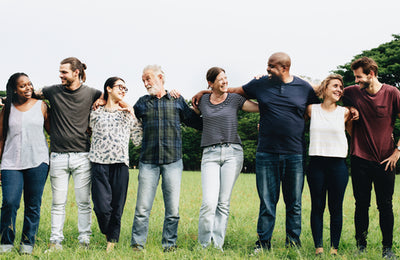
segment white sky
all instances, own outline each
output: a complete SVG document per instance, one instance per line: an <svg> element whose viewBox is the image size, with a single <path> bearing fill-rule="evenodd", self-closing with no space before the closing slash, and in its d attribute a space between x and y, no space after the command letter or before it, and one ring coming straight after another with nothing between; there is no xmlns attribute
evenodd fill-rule
<svg viewBox="0 0 400 260"><path fill-rule="evenodd" d="M230 86L235 87L245 84L255 75L264 73L268 56L277 51L287 52L292 58L292 74L306 76L316 79L322 79L338 66L350 61L354 55L392 40L392 34L400 33L400 0L338 0L334 1L314 0L293 1L238 0L126 0L69 0L65 1L51 0L0 0L0 90L5 90L6 83L11 74L22 71L29 75L36 88L59 83L58 72L60 60L70 56L77 57L88 66L86 84L102 90L105 80L112 76L120 76L125 80L129 89L126 101L132 104L146 92L141 81L142 68L149 64L161 64L166 74L166 89L179 89L186 99L208 86L204 76L211 66L220 66L226 70Z"/></svg>

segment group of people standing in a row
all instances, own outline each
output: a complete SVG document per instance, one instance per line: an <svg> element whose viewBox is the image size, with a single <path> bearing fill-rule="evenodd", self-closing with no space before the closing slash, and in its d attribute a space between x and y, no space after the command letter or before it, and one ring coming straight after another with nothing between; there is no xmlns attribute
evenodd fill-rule
<svg viewBox="0 0 400 260"><path fill-rule="evenodd" d="M351 134L352 180L356 206L355 219L357 247L362 253L367 248L368 212L373 182L375 188L383 240L383 257L396 258L392 251L393 225L392 199L394 187L394 170L400 155L400 149L394 145L393 136L394 121L400 110L400 93L396 88L379 82L377 76L378 66L372 59L364 57L353 62L352 67L357 85L344 88L341 75L329 75L315 91L306 81L290 74L291 59L286 53L274 53L268 60L268 75L251 81L242 87L229 88L224 69L216 67L209 69L206 76L209 88L193 97L194 108L190 108L179 94L164 90L165 74L158 65L144 67L142 79L149 94L139 98L133 108L123 101L127 88L123 79L116 77L109 78L104 85L104 92L84 86L86 65L75 58L64 59L60 66L61 84L43 88L35 92L27 75L23 73L12 74L7 84L7 98L0 116L1 174L3 197L0 231L1 235L0 252L11 252L14 246L16 216L22 192L24 192L25 214L20 249L20 253L32 253L39 222L41 199L49 165L52 195L50 251L62 250L63 230L69 178L73 176L78 210L79 243L84 247L89 247L91 231L91 214L90 193L101 232L107 237L107 251L111 251L118 240L129 181L129 138L138 146L141 142L136 209L133 223L131 245L134 250L143 250L146 242L150 214L160 177L165 209L162 243L165 252L176 250L178 233L180 185L183 167L182 156L181 123L202 130L201 144L203 151L201 167L203 199L200 211L198 240L202 247L214 246L222 251L229 214L230 197L243 163L243 151L237 129L237 113L239 109L250 112L260 112L259 137L256 159L256 180L260 203L255 253L270 249L281 183L286 209L286 246L300 246L301 218L301 199L304 180L304 134L305 120L310 119L310 162L307 176L312 200L311 227L317 255L323 254L322 231L326 194L331 217L331 254L337 254L341 234L343 197L348 180L348 173L345 163L348 147L344 128ZM50 161L46 141L43 128L50 134ZM346 108L336 105L343 95ZM37 99L48 99L50 108L43 102Z"/></svg>

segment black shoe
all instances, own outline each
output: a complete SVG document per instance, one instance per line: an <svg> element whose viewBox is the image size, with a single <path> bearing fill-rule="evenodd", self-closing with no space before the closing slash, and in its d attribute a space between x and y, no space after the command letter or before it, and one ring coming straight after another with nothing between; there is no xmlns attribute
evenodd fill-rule
<svg viewBox="0 0 400 260"><path fill-rule="evenodd" d="M301 243L299 239L299 241L291 240L287 238L286 237L286 241L285 244L286 248L292 247L293 248L301 248Z"/></svg>
<svg viewBox="0 0 400 260"><path fill-rule="evenodd" d="M164 252L175 252L177 250L177 246L175 245L171 246L169 246L164 248L163 251Z"/></svg>
<svg viewBox="0 0 400 260"><path fill-rule="evenodd" d="M362 254L366 252L367 250L366 246L364 245L359 245L357 246L358 252L358 254Z"/></svg>
<svg viewBox="0 0 400 260"><path fill-rule="evenodd" d="M382 255L383 258L385 259L389 259L393 260L398 259L396 255L394 253L391 248L383 248Z"/></svg>
<svg viewBox="0 0 400 260"><path fill-rule="evenodd" d="M260 241L260 240L256 242L256 246L254 247L254 251L253 255L257 255L263 252L264 250L269 251L271 248L271 243L268 239L268 241Z"/></svg>

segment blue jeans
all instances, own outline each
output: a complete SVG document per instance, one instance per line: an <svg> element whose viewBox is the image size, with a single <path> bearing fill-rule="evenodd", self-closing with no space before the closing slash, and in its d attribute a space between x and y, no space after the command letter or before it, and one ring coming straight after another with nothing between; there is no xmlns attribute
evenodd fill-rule
<svg viewBox="0 0 400 260"><path fill-rule="evenodd" d="M301 221L301 200L304 181L303 164L303 154L277 154L256 152L256 181L258 193L260 200L260 208L257 229L258 236L261 243L269 242L271 239L275 223L276 213L276 206L279 200L280 188L280 184L282 181L282 189L284 201L286 205L286 245L300 245Z"/></svg>
<svg viewBox="0 0 400 260"><path fill-rule="evenodd" d="M210 245L212 239L216 248L222 248L224 241L229 215L230 199L233 188L242 168L243 162L243 150L240 144L224 144L220 145L216 145L204 148L203 151L201 168L202 180L202 189L203 199L200 211L198 237L199 243L204 247Z"/></svg>
<svg viewBox="0 0 400 260"><path fill-rule="evenodd" d="M2 192L1 225L0 229L1 235L1 245L13 245L15 237L15 226L17 211L19 209L22 193L24 194L24 202L25 206L23 227L21 239L21 245L26 245L33 246L35 242L35 237L39 227L41 203L44 186L48 175L48 164L43 163L37 167L23 170L1 170Z"/></svg>
<svg viewBox="0 0 400 260"><path fill-rule="evenodd" d="M182 159L169 164L148 164L140 162L139 167L138 183L137 200L132 230L131 246L139 245L144 247L147 238L148 230L149 216L151 211L160 177L162 175L162 189L164 201L165 214L162 238L162 244L163 248L168 248L176 245L179 216L179 203L181 179L183 167Z"/></svg>

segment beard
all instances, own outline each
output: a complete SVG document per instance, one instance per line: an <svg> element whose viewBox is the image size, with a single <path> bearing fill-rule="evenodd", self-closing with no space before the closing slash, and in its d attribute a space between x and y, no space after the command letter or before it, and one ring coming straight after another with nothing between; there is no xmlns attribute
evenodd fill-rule
<svg viewBox="0 0 400 260"><path fill-rule="evenodd" d="M148 88L147 89L147 93L148 91L149 95L154 96L158 94L160 92L161 88L158 86L154 84L155 85L153 85Z"/></svg>
<svg viewBox="0 0 400 260"><path fill-rule="evenodd" d="M72 79L65 78L64 81L63 83L62 81L62 85L67 87L72 85L73 81Z"/></svg>
<svg viewBox="0 0 400 260"><path fill-rule="evenodd" d="M361 89L368 88L370 85L370 83L368 82L360 82L359 85Z"/></svg>
<svg viewBox="0 0 400 260"><path fill-rule="evenodd" d="M268 77L270 81L277 84L282 82L281 78L274 74L270 73L268 73Z"/></svg>

